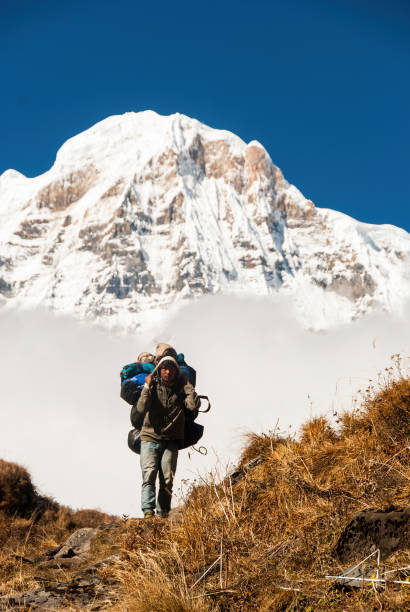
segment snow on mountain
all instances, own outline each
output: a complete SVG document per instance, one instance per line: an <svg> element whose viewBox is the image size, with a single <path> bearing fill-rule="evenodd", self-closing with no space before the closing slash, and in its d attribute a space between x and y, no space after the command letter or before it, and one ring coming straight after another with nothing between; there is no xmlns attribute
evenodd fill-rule
<svg viewBox="0 0 410 612"><path fill-rule="evenodd" d="M262 145L255 141L247 144L230 132L210 128L184 115L161 116L151 111L110 117L66 142L58 152L55 164L43 175L30 179L11 169L0 176L0 303L11 308L32 308L41 306L111 326L134 327L186 299L210 293L251 294L261 296L281 294L289 295L304 326L320 329L351 320L378 309L398 313L410 295L410 235L397 227L368 225L331 210L318 208L285 180L280 169L274 165Z"/></svg>

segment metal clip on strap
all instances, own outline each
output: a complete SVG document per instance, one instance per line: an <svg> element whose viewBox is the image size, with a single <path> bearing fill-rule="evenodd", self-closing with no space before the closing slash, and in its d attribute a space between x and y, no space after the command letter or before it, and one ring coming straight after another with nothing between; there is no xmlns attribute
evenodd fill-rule
<svg viewBox="0 0 410 612"><path fill-rule="evenodd" d="M192 446L191 448L200 454L206 456L208 452L207 448L203 446L198 447Z"/></svg>

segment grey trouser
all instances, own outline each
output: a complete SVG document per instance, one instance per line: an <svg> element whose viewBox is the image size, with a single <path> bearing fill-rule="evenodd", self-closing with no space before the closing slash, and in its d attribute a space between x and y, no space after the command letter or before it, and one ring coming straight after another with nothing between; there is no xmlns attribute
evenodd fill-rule
<svg viewBox="0 0 410 612"><path fill-rule="evenodd" d="M154 511L156 492L155 486L157 473L159 477L159 489L156 507L158 516L166 515L170 511L172 494L173 480L177 466L178 450L178 446L176 442L155 442L141 441L140 463L141 467L143 480L141 494L141 504L143 513L149 510Z"/></svg>

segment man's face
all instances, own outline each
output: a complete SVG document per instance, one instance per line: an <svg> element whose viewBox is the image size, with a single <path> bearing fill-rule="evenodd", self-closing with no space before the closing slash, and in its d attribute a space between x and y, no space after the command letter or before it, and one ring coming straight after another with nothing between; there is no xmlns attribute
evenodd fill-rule
<svg viewBox="0 0 410 612"><path fill-rule="evenodd" d="M166 385L171 385L175 378L177 372L175 366L171 363L165 363L161 368L160 373L162 382Z"/></svg>

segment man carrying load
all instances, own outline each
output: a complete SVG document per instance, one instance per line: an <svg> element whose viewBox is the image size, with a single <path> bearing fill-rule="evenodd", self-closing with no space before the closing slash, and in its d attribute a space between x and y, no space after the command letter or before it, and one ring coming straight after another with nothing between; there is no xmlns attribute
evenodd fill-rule
<svg viewBox="0 0 410 612"><path fill-rule="evenodd" d="M178 449L182 447L184 442L185 410L192 414L192 418L197 417L200 401L193 386L179 368L176 351L169 345L162 343L157 346L155 361L156 366L152 374L147 376L141 395L131 411L131 419L133 426L141 429L141 441L140 462L142 473L141 505L145 518L154 516L156 507L157 516L166 518L170 510L174 475L177 467ZM155 486L157 474L159 478L159 489L157 501Z"/></svg>

